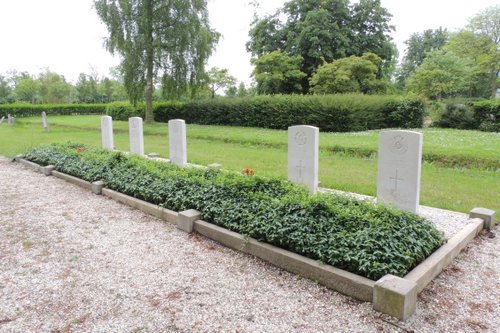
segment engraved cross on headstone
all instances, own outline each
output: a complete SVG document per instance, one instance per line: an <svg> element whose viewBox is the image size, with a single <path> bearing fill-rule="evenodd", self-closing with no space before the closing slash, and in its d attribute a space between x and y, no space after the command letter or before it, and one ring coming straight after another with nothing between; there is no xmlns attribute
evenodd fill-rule
<svg viewBox="0 0 500 333"><path fill-rule="evenodd" d="M393 192L395 196L398 196L398 181L404 181L404 179L400 178L398 178L398 169L396 169L395 172L395 177L390 177L391 180L394 180L394 190Z"/></svg>
<svg viewBox="0 0 500 333"><path fill-rule="evenodd" d="M302 171L305 167L304 165L303 167L302 160L299 160L299 165L295 167L298 169L299 180L300 180L304 179L302 177Z"/></svg>

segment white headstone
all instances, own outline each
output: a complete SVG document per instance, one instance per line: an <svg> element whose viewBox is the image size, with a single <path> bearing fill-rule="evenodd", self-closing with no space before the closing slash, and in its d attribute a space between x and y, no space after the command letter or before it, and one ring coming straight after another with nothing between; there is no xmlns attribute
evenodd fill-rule
<svg viewBox="0 0 500 333"><path fill-rule="evenodd" d="M9 113L8 115L8 124L11 125L12 125L12 117Z"/></svg>
<svg viewBox="0 0 500 333"><path fill-rule="evenodd" d="M422 152L423 135L417 132L398 130L391 130L380 132L378 164L377 191L377 200L389 204L397 208L415 213L418 213L419 205L420 183Z"/></svg>
<svg viewBox="0 0 500 333"><path fill-rule="evenodd" d="M5 117L6 116L2 116L2 118L0 120L0 124L4 121Z"/></svg>
<svg viewBox="0 0 500 333"><path fill-rule="evenodd" d="M102 147L106 149L113 150L114 148L114 139L113 135L112 118L111 116L102 116L101 119L101 135Z"/></svg>
<svg viewBox="0 0 500 333"><path fill-rule="evenodd" d="M186 129L186 125L184 120L180 119L174 119L168 121L169 135L169 149L170 159L171 163L175 164L179 166L187 166L187 150Z"/></svg>
<svg viewBox="0 0 500 333"><path fill-rule="evenodd" d="M142 155L144 155L144 150L143 127L143 122L142 118L138 117L130 117L129 120L129 130L130 148L130 152Z"/></svg>
<svg viewBox="0 0 500 333"><path fill-rule="evenodd" d="M46 132L48 132L48 122L46 112L44 112L46 111L42 112L42 118L44 130Z"/></svg>
<svg viewBox="0 0 500 333"><path fill-rule="evenodd" d="M305 185L312 193L316 193L318 186L319 132L319 128L311 126L302 125L298 126L293 126L288 128L288 179L295 183Z"/></svg>

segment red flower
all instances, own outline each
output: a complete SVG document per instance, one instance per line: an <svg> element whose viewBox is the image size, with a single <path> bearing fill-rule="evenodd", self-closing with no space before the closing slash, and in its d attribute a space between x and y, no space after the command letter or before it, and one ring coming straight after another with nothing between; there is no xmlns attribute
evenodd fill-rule
<svg viewBox="0 0 500 333"><path fill-rule="evenodd" d="M251 176L255 175L255 171L249 168L244 169L241 173L242 173L242 174Z"/></svg>
<svg viewBox="0 0 500 333"><path fill-rule="evenodd" d="M77 147L76 150L78 153L82 153L86 151L86 149L82 147Z"/></svg>

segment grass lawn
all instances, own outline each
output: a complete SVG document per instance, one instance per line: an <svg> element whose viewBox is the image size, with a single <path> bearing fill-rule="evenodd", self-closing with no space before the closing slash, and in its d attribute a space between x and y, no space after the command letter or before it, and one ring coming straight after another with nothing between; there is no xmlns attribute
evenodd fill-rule
<svg viewBox="0 0 500 333"><path fill-rule="evenodd" d="M465 212L475 207L484 207L500 211L500 169L494 166L500 165L500 134L471 131L432 129L419 130L424 134L424 162L422 172L421 204L441 208ZM220 163L224 168L239 171L245 168L251 168L261 175L286 177L287 161L287 131L238 127L188 125L188 158L191 163L205 164ZM377 160L373 153L377 150L379 130L354 133L320 133L320 176L321 186L370 195L376 195L376 176ZM11 157L36 145L44 143L71 141L100 146L100 116L54 116L49 118L50 132L44 134L40 118L16 118L16 127L11 127L4 123L0 127L0 154ZM156 152L168 158L168 140L166 124L158 123L145 126L145 153ZM128 122L114 121L115 146L121 150L128 150ZM463 168L444 167L434 161L458 160L472 163L465 163ZM484 169L484 165L488 166L489 170Z"/></svg>

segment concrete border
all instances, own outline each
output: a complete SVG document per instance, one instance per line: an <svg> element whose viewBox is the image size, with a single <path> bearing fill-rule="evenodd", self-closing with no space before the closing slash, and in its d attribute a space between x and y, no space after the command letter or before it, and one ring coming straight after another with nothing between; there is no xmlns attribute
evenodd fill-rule
<svg viewBox="0 0 500 333"><path fill-rule="evenodd" d="M73 176L54 170L53 169L52 174L52 175L56 177L64 180L71 183L89 190L92 190L92 184L89 182Z"/></svg>
<svg viewBox="0 0 500 333"><path fill-rule="evenodd" d="M228 247L260 258L274 265L317 282L329 288L361 300L372 302L377 298L375 308L403 320L411 316L415 310L416 304L416 297L410 297L413 289L418 293L422 291L432 279L438 275L488 224L484 219L471 214L470 223L457 233L449 240L404 277L396 279L394 286L390 286L388 296L381 297L383 293L375 288L384 288L389 275L380 278L377 282L331 266L322 264L317 261L254 239L245 237L229 230L201 220L193 221L193 230ZM171 223L177 226L179 222L179 213L158 206L150 203L106 188L102 188L102 194L115 200ZM52 175L87 189L91 190L97 185L57 171L52 171ZM40 165L16 156L16 160L36 171L40 171ZM494 227L494 211L489 211L492 220L489 226ZM194 217L198 214L187 214ZM472 212L478 211L476 207ZM399 305L403 303L404 309Z"/></svg>
<svg viewBox="0 0 500 333"><path fill-rule="evenodd" d="M147 202L107 188L102 188L102 195L109 197L119 202L127 205L159 218L175 225L177 224L178 213Z"/></svg>
<svg viewBox="0 0 500 333"><path fill-rule="evenodd" d="M317 282L329 288L364 301L372 302L373 290L375 282L371 280L343 270L316 261L297 254L251 238L246 238L239 234L207 222L200 220L194 221L194 230L200 234L205 236L233 249L249 254L253 255L288 271Z"/></svg>
<svg viewBox="0 0 500 333"><path fill-rule="evenodd" d="M25 166L26 166L32 169L37 172L39 172L41 166L38 164L34 162L32 162L23 158L19 158L18 160L16 156L16 160Z"/></svg>
<svg viewBox="0 0 500 333"><path fill-rule="evenodd" d="M445 267L450 264L455 257L479 234L484 227L484 220L477 218L475 218L461 230L457 233L443 245L417 266L404 277L407 280L415 282L417 285L417 292L421 292L433 278L440 274Z"/></svg>

